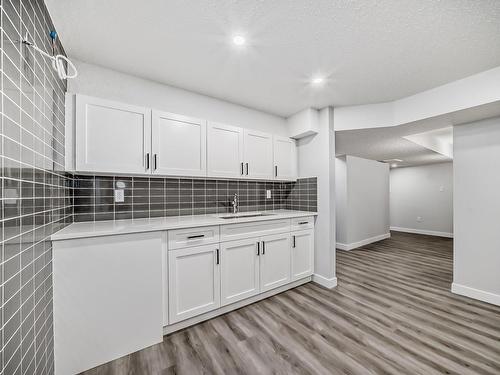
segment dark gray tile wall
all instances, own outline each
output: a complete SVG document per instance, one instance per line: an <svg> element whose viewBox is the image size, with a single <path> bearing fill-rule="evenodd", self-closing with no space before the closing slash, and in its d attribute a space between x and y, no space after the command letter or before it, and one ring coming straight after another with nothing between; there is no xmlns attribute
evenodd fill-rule
<svg viewBox="0 0 500 375"><path fill-rule="evenodd" d="M88 221L111 220L186 215L200 215L231 212L231 203L234 193L238 194L241 211L269 210L278 209L293 209L311 211L317 211L317 187L316 178L300 179L296 182L273 182L203 179L127 177L111 176L74 176L74 214L75 221ZM124 184L125 201L121 203L114 203L113 191L117 184ZM271 198L266 200L266 190L271 190Z"/></svg>
<svg viewBox="0 0 500 375"><path fill-rule="evenodd" d="M54 29L43 1L29 0L0 0L1 11L0 78L0 113L1 128L0 156L1 160L0 259L0 321L1 333L0 374L11 375L53 374L52 264L52 249L49 237L52 233L70 223L72 219L71 177L66 176L61 172L64 167L64 95L67 84L57 78L48 61L30 48L20 44L21 35L28 34L28 38L48 52L50 47L48 32ZM63 52L60 44L56 50Z"/></svg>

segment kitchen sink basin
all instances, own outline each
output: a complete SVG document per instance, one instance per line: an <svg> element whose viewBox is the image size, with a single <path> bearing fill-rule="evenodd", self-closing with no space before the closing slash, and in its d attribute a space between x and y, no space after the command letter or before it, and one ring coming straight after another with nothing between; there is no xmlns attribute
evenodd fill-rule
<svg viewBox="0 0 500 375"><path fill-rule="evenodd" d="M219 215L219 218L224 219L233 219L246 218L255 217L266 216L275 215L271 213L267 213L257 212L258 213L252 212L254 213L245 213L229 214Z"/></svg>

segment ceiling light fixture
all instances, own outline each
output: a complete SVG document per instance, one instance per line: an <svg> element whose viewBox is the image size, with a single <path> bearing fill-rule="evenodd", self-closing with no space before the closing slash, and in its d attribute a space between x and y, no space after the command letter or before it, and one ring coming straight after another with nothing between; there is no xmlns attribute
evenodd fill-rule
<svg viewBox="0 0 500 375"><path fill-rule="evenodd" d="M244 37L240 35L237 35L233 37L233 43L238 46L243 46L246 42L245 38Z"/></svg>
<svg viewBox="0 0 500 375"><path fill-rule="evenodd" d="M394 162L391 166L392 168L396 168L398 165L395 163Z"/></svg>
<svg viewBox="0 0 500 375"><path fill-rule="evenodd" d="M311 82L312 84L317 86L323 84L325 80L323 77L316 77L311 80Z"/></svg>

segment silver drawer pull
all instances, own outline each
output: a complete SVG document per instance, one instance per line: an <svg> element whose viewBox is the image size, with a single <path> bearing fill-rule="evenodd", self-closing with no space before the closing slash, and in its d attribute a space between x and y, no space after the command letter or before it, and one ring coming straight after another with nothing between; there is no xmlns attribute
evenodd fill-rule
<svg viewBox="0 0 500 375"><path fill-rule="evenodd" d="M188 241L189 239L193 239L202 238L206 236L203 234L200 235L196 235L190 236L187 237Z"/></svg>
<svg viewBox="0 0 500 375"><path fill-rule="evenodd" d="M306 221L304 221L297 223L300 225L307 224L310 222Z"/></svg>

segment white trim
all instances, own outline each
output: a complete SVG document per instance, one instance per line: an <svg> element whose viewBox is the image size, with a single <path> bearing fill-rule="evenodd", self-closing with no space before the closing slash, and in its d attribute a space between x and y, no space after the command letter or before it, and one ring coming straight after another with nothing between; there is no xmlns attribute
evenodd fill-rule
<svg viewBox="0 0 500 375"><path fill-rule="evenodd" d="M387 234L384 234L365 239L360 241L348 244L338 243L337 241L336 245L336 248L340 250L351 250L368 244L392 237L390 233L385 233Z"/></svg>
<svg viewBox="0 0 500 375"><path fill-rule="evenodd" d="M485 291L469 287L464 285L458 284L454 282L451 288L452 293L453 293L471 298L499 306L500 306L500 295Z"/></svg>
<svg viewBox="0 0 500 375"><path fill-rule="evenodd" d="M166 335L179 330L226 313L240 308L285 291L296 287L311 281L311 276L309 276L282 286L254 296L217 309L212 311L207 312L197 316L163 327L163 334Z"/></svg>
<svg viewBox="0 0 500 375"><path fill-rule="evenodd" d="M391 225L390 230L393 231L410 233L427 235L443 237L449 238L453 238L453 233L436 231L425 230L408 228L398 227L392 227Z"/></svg>
<svg viewBox="0 0 500 375"><path fill-rule="evenodd" d="M318 284L329 289L331 289L337 286L337 278L335 277L331 278L327 278L321 275L317 274L313 274L312 279L313 282Z"/></svg>

